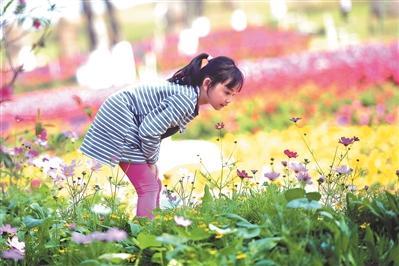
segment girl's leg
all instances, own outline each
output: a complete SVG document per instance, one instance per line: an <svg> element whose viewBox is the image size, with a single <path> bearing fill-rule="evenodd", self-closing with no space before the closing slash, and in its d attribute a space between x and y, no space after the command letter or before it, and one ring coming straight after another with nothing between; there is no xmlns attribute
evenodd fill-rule
<svg viewBox="0 0 399 266"><path fill-rule="evenodd" d="M146 164L139 164L125 163L121 162L120 166L127 176L135 188L138 195L137 206L137 216L142 217L147 217L153 219L152 211L159 206L159 197L161 186L160 181L156 175L151 171L150 167Z"/></svg>

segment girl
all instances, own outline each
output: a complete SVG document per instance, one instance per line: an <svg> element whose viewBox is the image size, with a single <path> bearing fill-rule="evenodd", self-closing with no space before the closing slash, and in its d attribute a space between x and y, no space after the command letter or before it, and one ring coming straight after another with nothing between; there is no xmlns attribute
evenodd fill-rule
<svg viewBox="0 0 399 266"><path fill-rule="evenodd" d="M152 211L159 206L159 198L162 185L158 177L156 163L158 159L161 140L185 129L187 124L198 115L199 105L210 104L214 109L219 110L228 105L232 99L242 88L244 79L242 73L237 67L232 59L222 56L208 59L208 54L202 53L194 58L188 65L179 70L165 83L156 85L140 85L132 89L127 89L114 93L103 103L85 137L80 149L85 155L112 166L119 165L130 180L138 193L137 210L137 216L153 218Z"/></svg>

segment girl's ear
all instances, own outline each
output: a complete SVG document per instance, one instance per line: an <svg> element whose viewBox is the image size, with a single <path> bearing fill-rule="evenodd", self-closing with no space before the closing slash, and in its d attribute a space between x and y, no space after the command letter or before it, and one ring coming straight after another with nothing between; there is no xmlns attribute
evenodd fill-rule
<svg viewBox="0 0 399 266"><path fill-rule="evenodd" d="M203 80L202 85L205 90L205 91L209 91L208 90L210 87L212 80L208 77L207 77Z"/></svg>

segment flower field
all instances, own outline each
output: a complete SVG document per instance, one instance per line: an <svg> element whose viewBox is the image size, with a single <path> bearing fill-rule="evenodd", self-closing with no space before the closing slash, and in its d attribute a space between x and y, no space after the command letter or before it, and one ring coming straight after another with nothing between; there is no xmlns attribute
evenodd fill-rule
<svg viewBox="0 0 399 266"><path fill-rule="evenodd" d="M2 103L0 191L0 265L291 265L399 265L399 75L397 64L399 57L398 42L365 44L327 52L306 52L308 38L293 32L268 31L257 27L250 29L243 35L222 31L200 41L200 47L214 54L224 52L238 60L246 75L246 84L234 103L217 113L205 107L182 135L174 136L175 142L184 139L204 139L218 147L219 169L210 171L201 155L196 163L176 167L164 173L161 208L156 210L154 221L134 216L136 196L133 187L120 169L103 166L77 152L82 138L102 101L116 89L89 91L73 88L32 92ZM176 36L168 36L169 52L158 57L161 69L169 71L188 59L182 58L172 60L176 65L167 64L175 54ZM46 75L31 73L33 77L24 76L21 81L47 79ZM135 49L150 49L151 43L142 41ZM269 38L273 40L265 45L261 41ZM66 75L74 72L62 71Z"/></svg>

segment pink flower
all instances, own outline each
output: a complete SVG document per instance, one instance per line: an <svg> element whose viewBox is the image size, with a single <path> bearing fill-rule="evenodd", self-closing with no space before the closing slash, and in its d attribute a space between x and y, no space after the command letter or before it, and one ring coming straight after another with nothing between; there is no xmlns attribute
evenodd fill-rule
<svg viewBox="0 0 399 266"><path fill-rule="evenodd" d="M83 234L77 232L73 232L72 235L72 241L78 244L87 244L92 242L92 241L91 237L89 237Z"/></svg>
<svg viewBox="0 0 399 266"><path fill-rule="evenodd" d="M312 184L311 178L308 172L306 171L302 171L298 173L297 173L296 177L298 180L299 181L303 182L307 184Z"/></svg>
<svg viewBox="0 0 399 266"><path fill-rule="evenodd" d="M91 171L94 172L98 171L102 166L97 160L91 159L92 160L88 160L87 163L90 168Z"/></svg>
<svg viewBox="0 0 399 266"><path fill-rule="evenodd" d="M36 142L40 145L45 146L47 143L47 131L44 129L42 129L40 133L36 136Z"/></svg>
<svg viewBox="0 0 399 266"><path fill-rule="evenodd" d="M34 189L36 189L40 187L42 182L41 179L35 178L31 180L31 187Z"/></svg>
<svg viewBox="0 0 399 266"><path fill-rule="evenodd" d="M0 103L3 102L8 101L12 99L13 89L11 86L3 86L0 90Z"/></svg>
<svg viewBox="0 0 399 266"><path fill-rule="evenodd" d="M339 140L339 143L345 145L343 146L347 146L353 143L355 140L352 138L341 137Z"/></svg>
<svg viewBox="0 0 399 266"><path fill-rule="evenodd" d="M66 164L61 165L61 169L62 173L65 177L70 177L74 176L74 173L76 165L76 161L74 160L73 160L70 165L66 165Z"/></svg>
<svg viewBox="0 0 399 266"><path fill-rule="evenodd" d="M41 26L41 21L40 20L36 18L36 19L33 20L33 27L37 29L39 29Z"/></svg>
<svg viewBox="0 0 399 266"><path fill-rule="evenodd" d="M268 172L263 175L271 181L272 181L276 180L280 175L281 174L273 171L269 172Z"/></svg>
<svg viewBox="0 0 399 266"><path fill-rule="evenodd" d="M7 250L6 250L2 252L1 257L5 259L11 259L15 261L22 260L24 259L24 254L22 253L18 250L14 248L11 249Z"/></svg>
<svg viewBox="0 0 399 266"><path fill-rule="evenodd" d="M23 152L23 148L21 147L15 147L14 150L14 154L12 155L18 156L19 155Z"/></svg>
<svg viewBox="0 0 399 266"><path fill-rule="evenodd" d="M307 170L304 164L296 162L289 162L289 168L295 172L296 173L307 171Z"/></svg>
<svg viewBox="0 0 399 266"><path fill-rule="evenodd" d="M22 117L18 115L17 114L14 118L17 123L22 122L24 120L23 117Z"/></svg>
<svg viewBox="0 0 399 266"><path fill-rule="evenodd" d="M110 228L106 233L105 241L111 242L116 241L114 242L119 242L125 240L127 237L127 233L124 231L117 228Z"/></svg>
<svg viewBox="0 0 399 266"><path fill-rule="evenodd" d="M335 171L340 174L346 175L351 173L352 171L352 169L345 165L343 165L341 166L336 168Z"/></svg>
<svg viewBox="0 0 399 266"><path fill-rule="evenodd" d="M285 151L284 149L284 154L289 158L296 158L298 156L297 152L291 151L287 149Z"/></svg>
<svg viewBox="0 0 399 266"><path fill-rule="evenodd" d="M224 124L223 122L220 122L216 124L215 127L218 131L219 130L223 129L225 125Z"/></svg>
<svg viewBox="0 0 399 266"><path fill-rule="evenodd" d="M245 170L239 171L241 170L237 169L237 176L242 179L247 178L251 178Z"/></svg>
<svg viewBox="0 0 399 266"><path fill-rule="evenodd" d="M12 234L16 234L17 230L18 229L13 227L9 224L6 224L0 227L0 235L4 233Z"/></svg>
<svg viewBox="0 0 399 266"><path fill-rule="evenodd" d="M39 152L35 150L29 150L25 155L28 159L32 159L38 156L39 154Z"/></svg>

